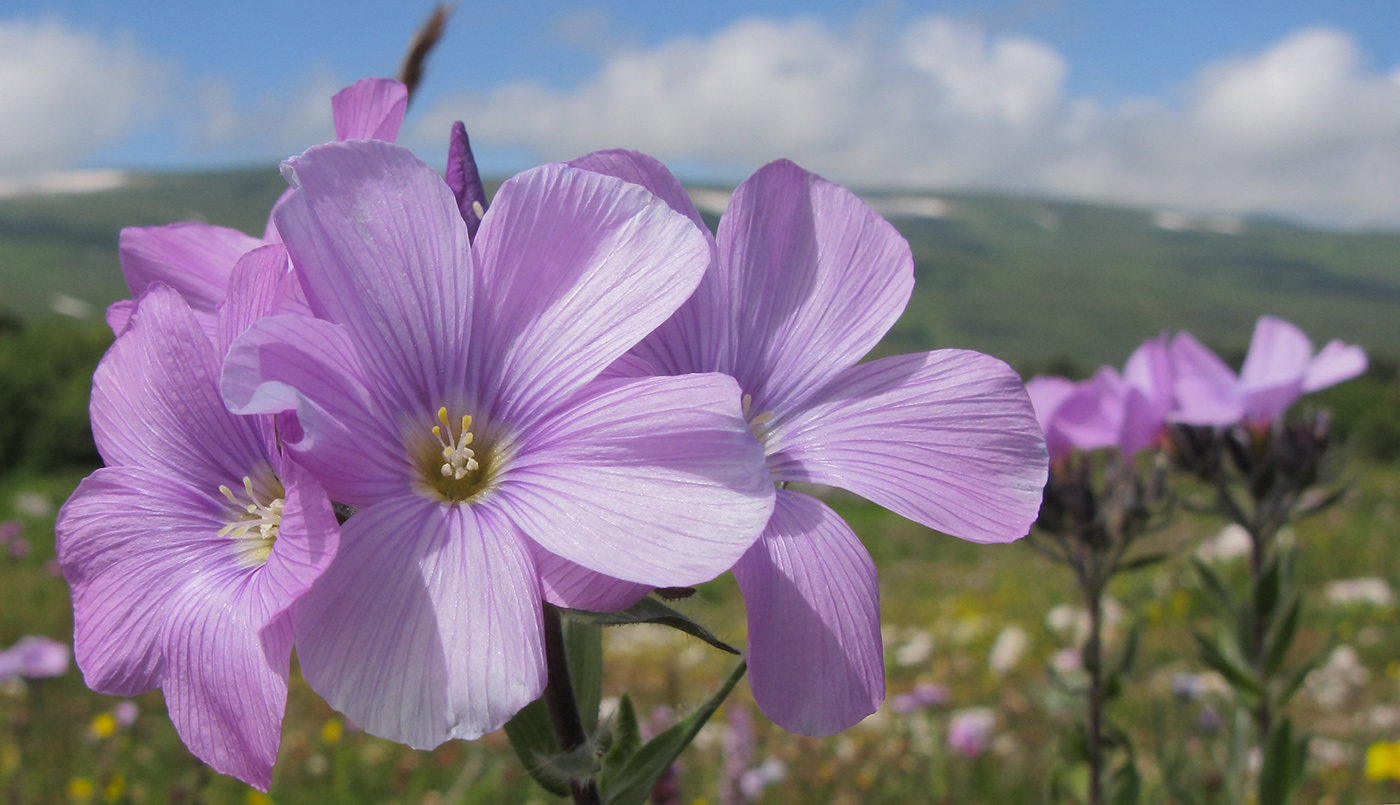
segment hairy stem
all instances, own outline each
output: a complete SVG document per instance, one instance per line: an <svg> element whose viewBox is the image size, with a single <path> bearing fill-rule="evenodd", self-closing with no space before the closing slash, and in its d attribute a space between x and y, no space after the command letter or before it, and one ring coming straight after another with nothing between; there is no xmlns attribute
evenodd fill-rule
<svg viewBox="0 0 1400 805"><path fill-rule="evenodd" d="M582 722L568 665L561 615L556 607L545 602L543 606L544 640L548 678L543 697L550 715L560 749L566 753L584 744L588 740ZM570 780L570 789L575 805L600 805L601 801L595 777L579 780Z"/></svg>

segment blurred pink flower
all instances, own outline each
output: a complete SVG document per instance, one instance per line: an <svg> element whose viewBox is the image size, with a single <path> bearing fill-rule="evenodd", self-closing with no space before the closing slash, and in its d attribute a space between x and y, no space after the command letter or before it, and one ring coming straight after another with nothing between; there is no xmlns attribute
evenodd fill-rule
<svg viewBox="0 0 1400 805"><path fill-rule="evenodd" d="M892 697L891 706L895 713L906 714L944 704L949 700L951 695L950 691L946 686L927 682L920 682L910 692Z"/></svg>
<svg viewBox="0 0 1400 805"><path fill-rule="evenodd" d="M67 645L41 636L27 636L22 638L9 648L0 652L0 679L19 677L34 679L60 676L67 671L70 657L70 650Z"/></svg>
<svg viewBox="0 0 1400 805"><path fill-rule="evenodd" d="M1242 422L1254 425L1267 424L1285 411L1300 395L1321 389L1360 375L1367 367L1366 354L1360 347L1333 340L1314 356L1311 342L1299 328L1281 319L1265 316L1258 319L1247 356L1238 377L1222 360L1188 333L1179 333L1170 345L1175 374L1174 387L1179 406L1172 416L1175 421L1201 426L1223 426Z"/></svg>
<svg viewBox="0 0 1400 805"><path fill-rule="evenodd" d="M995 716L990 709L981 707L963 709L953 714L948 733L948 742L950 749L968 758L974 758L986 751L995 723Z"/></svg>

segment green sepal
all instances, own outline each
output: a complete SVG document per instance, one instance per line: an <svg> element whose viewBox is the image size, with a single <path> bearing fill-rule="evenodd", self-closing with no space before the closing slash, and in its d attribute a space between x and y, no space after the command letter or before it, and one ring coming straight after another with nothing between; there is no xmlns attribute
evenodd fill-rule
<svg viewBox="0 0 1400 805"><path fill-rule="evenodd" d="M627 609L609 613L597 613L578 610L565 610L573 618L601 626L612 626L645 623L653 623L667 626L688 634L724 651L738 656L741 652L723 641L692 619L655 598L648 596Z"/></svg>
<svg viewBox="0 0 1400 805"><path fill-rule="evenodd" d="M741 661L717 691L697 709L658 735L635 752L615 774L610 776L608 787L602 791L602 800L609 805L643 805L647 803L656 784L727 697L747 670L746 662Z"/></svg>

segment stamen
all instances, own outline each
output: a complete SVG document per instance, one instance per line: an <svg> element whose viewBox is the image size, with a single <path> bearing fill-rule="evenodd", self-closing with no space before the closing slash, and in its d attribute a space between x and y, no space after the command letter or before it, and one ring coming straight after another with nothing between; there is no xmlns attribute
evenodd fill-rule
<svg viewBox="0 0 1400 805"><path fill-rule="evenodd" d="M774 412L770 410L756 415L751 416L753 401L752 395L746 393L741 397L742 414L754 436L762 441L767 430L766 426L774 417Z"/></svg>
<svg viewBox="0 0 1400 805"><path fill-rule="evenodd" d="M233 539L239 542L237 550L241 559L251 565L260 566L266 562L279 533L285 502L283 497L274 497L265 501L259 499L249 476L243 476L243 486L249 502L244 504L226 484L219 487L220 493L233 504L244 509L245 513L238 516L217 532L219 536Z"/></svg>
<svg viewBox="0 0 1400 805"><path fill-rule="evenodd" d="M474 459L475 453L469 446L475 437L469 430L472 422L472 416L463 415L458 435L453 435L446 407L440 407L437 415L441 425L433 425L432 432L442 447L441 456L444 462L439 469L443 477L461 481L470 471L478 469L479 463Z"/></svg>
<svg viewBox="0 0 1400 805"><path fill-rule="evenodd" d="M479 219L484 218L484 208L480 201L472 201L472 208L473 211Z"/></svg>

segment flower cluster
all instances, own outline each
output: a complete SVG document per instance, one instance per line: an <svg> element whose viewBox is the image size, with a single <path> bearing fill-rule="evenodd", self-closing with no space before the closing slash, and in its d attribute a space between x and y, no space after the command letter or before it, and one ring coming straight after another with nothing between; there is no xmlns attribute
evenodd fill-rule
<svg viewBox="0 0 1400 805"><path fill-rule="evenodd" d="M1302 394L1328 387L1361 374L1368 364L1362 348L1333 340L1315 355L1307 337L1296 325L1265 315L1256 324L1248 354L1238 376L1227 364L1186 331L1170 339L1164 334L1143 343L1130 357L1121 373L1113 367L1103 367L1089 379L1076 383L1060 377L1036 377L1026 384L1054 461L1074 450L1118 449L1126 457L1158 444L1168 423L1221 427L1239 424L1262 428L1277 418Z"/></svg>
<svg viewBox="0 0 1400 805"><path fill-rule="evenodd" d="M92 424L106 466L81 484L58 518L59 558L74 596L76 661L93 689L126 696L161 686L180 737L208 764L266 790L277 751L292 647L310 687L367 732L423 749L496 730L546 688L541 607L626 608L652 588L696 585L732 568L747 600L753 692L765 713L791 731L828 735L877 710L885 692L875 567L854 533L824 502L787 484L840 485L929 527L981 543L1018 539L1034 521L1046 475L1045 445L1021 380L1000 360L954 349L858 363L901 314L913 287L909 245L856 196L785 161L770 164L743 183L713 237L680 185L656 160L617 150L532 169L506 181L488 205L462 126L454 127L446 179L392 141L406 109L403 86L370 79L335 96L337 138L283 163L291 189L278 201L262 239L198 223L124 231L120 255L134 298L108 311L118 338L94 376Z"/></svg>

